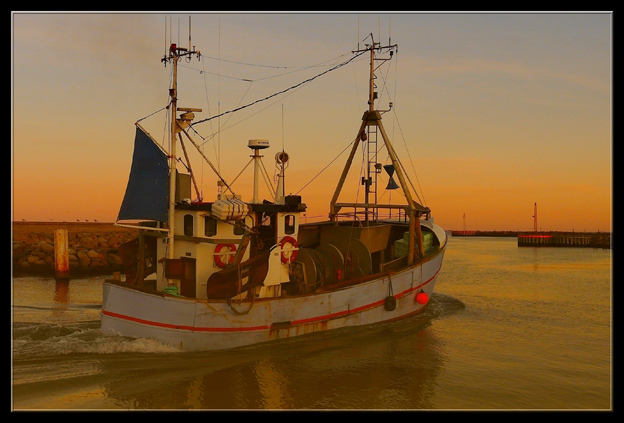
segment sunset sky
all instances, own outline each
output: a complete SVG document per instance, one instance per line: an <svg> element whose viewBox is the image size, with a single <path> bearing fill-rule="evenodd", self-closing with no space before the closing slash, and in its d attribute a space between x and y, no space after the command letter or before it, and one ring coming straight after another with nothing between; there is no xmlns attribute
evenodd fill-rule
<svg viewBox="0 0 624 423"><path fill-rule="evenodd" d="M187 48L189 19L191 15L192 43L203 57L179 64L179 107L203 108L196 121L245 105L296 85L354 57L352 51L370 42L370 34L383 44L398 44L398 54L378 69L379 108L384 109L393 101L394 108L383 115L384 125L424 203L431 208L437 223L446 229L463 229L476 230L533 230L533 205L537 202L539 230L610 231L612 218L613 68L613 15L609 12L577 13L174 13L12 13L12 219L18 221L116 221L130 170L137 119L156 140L166 143L166 110L171 69L161 62L169 39ZM269 139L272 148L263 151L265 168L273 178L275 154L283 148L290 156L285 191L301 195L310 220L326 219L330 199L367 105L368 58L364 55L305 84L243 110L196 125L196 142L230 182L250 160L249 139ZM194 150L190 158L206 202L215 200L216 178ZM233 185L236 193L251 201L251 166ZM398 202L398 191L384 192L387 176L380 174L379 202ZM340 200L364 200L357 183ZM351 173L358 177L362 156L358 153ZM383 164L389 163L385 150L378 159Z"/></svg>

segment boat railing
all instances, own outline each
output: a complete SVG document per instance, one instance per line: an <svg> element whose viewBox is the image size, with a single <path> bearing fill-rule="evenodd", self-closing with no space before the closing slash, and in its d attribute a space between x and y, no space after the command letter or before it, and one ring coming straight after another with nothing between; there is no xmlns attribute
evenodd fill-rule
<svg viewBox="0 0 624 423"><path fill-rule="evenodd" d="M408 215L406 212L406 205L380 204L354 204L340 203L336 205L342 208L351 208L354 210L338 213L335 214L336 220L373 221L384 219L393 220L404 223L408 222ZM380 210L387 210L387 214L380 215Z"/></svg>

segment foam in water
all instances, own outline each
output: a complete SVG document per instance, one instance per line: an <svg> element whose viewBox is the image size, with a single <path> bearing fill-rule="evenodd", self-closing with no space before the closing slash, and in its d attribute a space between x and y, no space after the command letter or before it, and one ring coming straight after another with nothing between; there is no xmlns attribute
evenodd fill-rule
<svg viewBox="0 0 624 423"><path fill-rule="evenodd" d="M85 322L85 323L66 326L50 324L15 324L13 330L13 358L40 357L45 356L87 353L92 354L141 353L165 353L180 352L180 350L152 339L142 338L131 338L102 332L99 328L99 322Z"/></svg>

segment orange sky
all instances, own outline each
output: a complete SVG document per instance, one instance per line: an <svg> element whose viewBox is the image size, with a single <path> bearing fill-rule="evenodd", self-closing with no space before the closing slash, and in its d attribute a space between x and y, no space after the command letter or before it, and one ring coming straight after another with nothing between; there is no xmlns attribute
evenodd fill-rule
<svg viewBox="0 0 624 423"><path fill-rule="evenodd" d="M384 125L414 182L421 186L420 198L432 209L436 222L447 229L463 229L465 213L467 230L533 230L533 204L538 203L538 225L541 230L611 231L612 189L612 19L611 13L507 14L242 14L228 14L192 14L192 41L204 58L180 65L179 106L204 108L197 121L288 88L352 57L351 51L371 32L386 45L389 36L400 48L395 58L378 70L379 109L393 102L395 108L384 115ZM133 148L134 122L167 106L170 69L159 62L165 51L165 14L56 14L14 13L12 17L12 219L35 221L115 221L126 186ZM358 59L299 88L245 110L195 127L204 139L196 138L212 162L219 163L215 152L220 148L222 174L231 181L249 159L248 139L267 138L273 147L265 151L264 163L270 175L274 173L273 155L283 147L292 156L287 173L286 191L296 193L354 139L366 105L367 59ZM308 207L308 218L324 218L346 153L300 193ZM216 180L194 152L192 162L200 180L206 202L214 200ZM166 15L172 17L173 40L188 45L188 15ZM161 112L141 122L155 139L163 141L165 113ZM234 187L249 200L250 167ZM391 193L381 193L387 177L382 173L380 195L385 202ZM357 177L362 156L357 154L353 171ZM221 124L221 136L209 137ZM385 151L379 161L387 164Z"/></svg>

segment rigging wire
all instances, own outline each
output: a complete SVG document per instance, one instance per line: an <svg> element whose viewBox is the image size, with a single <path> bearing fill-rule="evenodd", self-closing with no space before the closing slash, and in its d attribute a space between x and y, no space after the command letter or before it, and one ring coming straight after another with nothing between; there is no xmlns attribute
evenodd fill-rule
<svg viewBox="0 0 624 423"><path fill-rule="evenodd" d="M203 75L204 89L204 94L205 94L208 112L209 116L211 114L210 99L208 93L208 88L207 79L204 73ZM204 179L204 164L202 160L201 171L201 184L203 187ZM217 145L213 145L215 156L219 157L218 156ZM202 64L202 70L205 70L205 61L201 60ZM210 125L210 130L213 131L212 121ZM202 152L204 152L203 143L202 145Z"/></svg>
<svg viewBox="0 0 624 423"><path fill-rule="evenodd" d="M244 118L234 123L229 126L224 126L229 122L230 118L227 119L224 125L220 127L220 130L211 134L210 136L204 137L196 131L198 130L191 127L195 134L202 138L204 142L200 145L202 145L212 140L219 134L224 131L233 127L249 119L262 112L273 105L287 97L295 93L302 86L299 86L294 90L286 94L282 97L277 99L273 102ZM238 104L240 104L248 92L251 87L251 82L250 85Z"/></svg>
<svg viewBox="0 0 624 423"><path fill-rule="evenodd" d="M166 106L164 107L136 121L136 123L140 122L145 119L154 115L164 110L169 108L170 104L170 103Z"/></svg>
<svg viewBox="0 0 624 423"><path fill-rule="evenodd" d="M218 130L207 137L202 136L193 126L197 124L212 120L227 114L230 114L264 101L297 88L325 74L344 66L357 58L365 52L360 52L349 59L336 65L325 71L288 88L243 106L239 106L249 91L253 82L267 78L259 78L254 80L248 79L229 77L230 78L242 80L250 83L238 104L234 109L227 111L193 123L188 128L203 140L202 145L210 141L224 130L232 127L244 121L266 109L265 108L238 122L228 127L220 127ZM321 62L315 65L300 67L299 70L303 70L316 67L320 67L329 62L334 62L339 59L343 58L347 54L343 54L338 57ZM216 74L205 71L205 62L202 61L202 70L198 70L194 68L182 65L179 65L199 72L204 75L204 81L206 97L207 93L206 81L205 74L211 74L221 77L220 73ZM251 66L272 67L267 65L261 65L217 59L207 56L208 57L215 60L242 64ZM157 111L138 120L138 122L169 107L170 102L166 107ZM275 68L289 68L287 67L282 67L272 66ZM268 107L276 103L271 103ZM286 75L281 73L279 76ZM206 56L202 55L202 59Z"/></svg>
<svg viewBox="0 0 624 423"><path fill-rule="evenodd" d="M344 56L344 54L337 58L324 61L314 65L302 66L283 66L267 65L252 63L242 62L224 59L214 58L216 57L202 55L202 56L212 60L218 60L218 61L230 63L242 65L254 67L260 67L276 69L306 69L314 67L322 67L324 63L332 61Z"/></svg>
<svg viewBox="0 0 624 423"><path fill-rule="evenodd" d="M405 173L409 183L414 191L415 194L419 201L426 207L426 200L424 195L424 191L421 186L414 164L414 162L409 149L399 121L398 116L396 112L396 107L393 107L392 110L394 116L393 123L393 129L394 127L394 122L398 126L399 132L401 135L405 149L409 158L413 173L416 179L419 190L417 191L413 184L406 171ZM385 76L382 72L383 90L385 90L390 98L390 91L386 83L386 78L389 71L389 67ZM403 165L401 161L399 161L400 166L405 170ZM395 94L396 92L396 77L395 79ZM420 197L419 191L422 195L422 201Z"/></svg>
<svg viewBox="0 0 624 423"><path fill-rule="evenodd" d="M424 192L421 187L419 179L417 175L413 160L407 145L397 114L394 108L393 111L397 125L405 146L410 162L413 171L416 178L417 183L421 193L423 194L422 204L426 206L426 200L424 196ZM408 176L408 180L412 186L419 201L421 201L417 191ZM399 160L399 163L403 169L403 165Z"/></svg>
<svg viewBox="0 0 624 423"><path fill-rule="evenodd" d="M203 137L193 128L190 128L205 141L202 145L212 140L216 136L222 132L235 126L249 119L262 112L273 105L287 97L296 92L296 90L293 91L288 93L283 96L285 97L278 98L273 102L244 118L226 127L221 127L221 129L215 133L211 134L207 139Z"/></svg>
<svg viewBox="0 0 624 423"><path fill-rule="evenodd" d="M195 122L190 126L192 126L220 117L227 114L233 113L251 106L264 101L268 100L276 96L284 93L299 87L320 77L349 63L364 53L365 52L361 52L355 55L348 60L344 62L338 64L327 70L290 87L265 97L254 101L243 106L238 107L221 113L217 115Z"/></svg>
<svg viewBox="0 0 624 423"><path fill-rule="evenodd" d="M346 151L347 151L355 141L355 140L349 143L337 156L333 159L322 169L309 181L294 194L297 195L300 193L309 185L328 168Z"/></svg>
<svg viewBox="0 0 624 423"><path fill-rule="evenodd" d="M202 55L201 57L202 61L206 58L216 60L220 62L225 62L249 66L256 67L260 67L276 69L295 69L290 71L270 76L252 79L226 75L219 73L210 72L203 70L199 70L189 66L183 66L186 68L200 72L216 76L242 81L249 82L263 81L263 80L275 78L287 75L309 69L314 68L327 66L327 63L335 62L346 56L348 54L343 54L337 57L317 63L318 64L296 67L292 66L278 66L254 64L247 63L215 58L210 56L206 56Z"/></svg>
<svg viewBox="0 0 624 423"><path fill-rule="evenodd" d="M276 103L274 102L245 118L229 126L226 126L232 116L230 116L223 125L219 125L219 129L206 137L202 136L192 125L219 117L227 113L240 110L248 106L270 98L290 90L294 88L298 88L325 73L343 66L353 60L355 57L343 63L341 63L322 73L301 83L243 107L239 107L242 102L249 92L253 82L267 79L272 77L252 79L238 78L221 75L220 72L214 73L205 71L205 63L203 54L200 59L202 62L202 70L198 72L204 76L205 91L207 97L206 78L206 74L215 75L242 81L249 82L247 89L239 101L234 110L216 115L204 120L193 123L189 128L198 136L203 140L202 146L213 139L223 131L237 125L263 111ZM326 66L326 63L335 62L347 55L343 54L340 56L320 62L318 64L300 67L297 71L304 70L316 67ZM294 72L288 72L275 76L281 76ZM192 70L197 70L193 67L183 66ZM282 99L295 92L294 91L281 98ZM228 60L214 59L220 62ZM257 65L259 66L270 67L265 65ZM240 62L232 62L236 63L247 64ZM246 65L254 66L252 63Z"/></svg>

